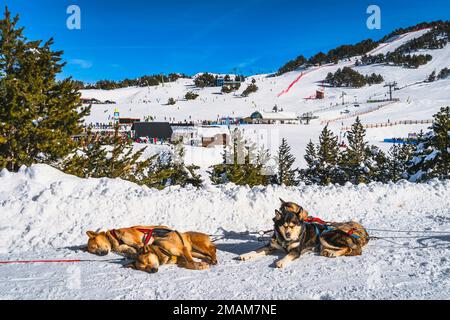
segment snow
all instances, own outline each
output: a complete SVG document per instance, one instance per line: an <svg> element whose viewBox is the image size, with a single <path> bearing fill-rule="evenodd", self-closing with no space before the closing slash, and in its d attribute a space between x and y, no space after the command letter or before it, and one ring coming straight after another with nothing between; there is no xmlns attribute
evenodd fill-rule
<svg viewBox="0 0 450 320"><path fill-rule="evenodd" d="M387 40L386 42L381 44L376 48L369 53L369 55L387 54L389 52L393 52L401 46L406 43L410 41L420 37L427 33L432 29L426 28L421 30L417 31L410 32L399 35Z"/></svg>
<svg viewBox="0 0 450 320"><path fill-rule="evenodd" d="M425 162L434 160L440 153L440 151L438 150L433 150L430 154L426 156L424 160Z"/></svg>
<svg viewBox="0 0 450 320"><path fill-rule="evenodd" d="M215 234L227 234L228 238L217 242L219 265L205 271L192 271L170 266L162 267L159 273L152 275L121 267L126 261L87 262L75 264L46 264L0 265L0 298L5 299L347 299L448 299L450 286L448 251L450 235L434 233L402 233L401 236L420 236L416 239L392 239L395 243L373 239L365 249L362 256L331 259L308 253L285 269L275 269L272 264L281 256L270 256L247 262L234 260L240 254L255 249L262 245L253 235L242 235L238 232L266 230L272 227L273 212L279 205L279 197L300 203L314 215L326 220L344 221L352 219L371 229L417 230L450 231L450 182L433 180L425 184L400 183L318 187L314 186L249 188L230 185L180 189L175 187L160 191L150 189L117 179L81 179L67 175L45 165L35 165L13 174L4 170L0 173L0 260L45 259L116 259L121 257L113 254L108 257L97 257L81 251L80 246L86 245L85 231L143 224L165 224L182 231L193 230ZM399 234L370 231L374 236L399 236Z"/></svg>

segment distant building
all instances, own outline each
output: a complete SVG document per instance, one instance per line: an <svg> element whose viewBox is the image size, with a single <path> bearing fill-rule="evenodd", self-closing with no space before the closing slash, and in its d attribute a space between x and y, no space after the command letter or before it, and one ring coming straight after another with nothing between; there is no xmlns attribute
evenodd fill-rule
<svg viewBox="0 0 450 320"><path fill-rule="evenodd" d="M140 119L138 118L119 118L119 124L124 124L124 125L128 124L132 124L138 122L140 122Z"/></svg>
<svg viewBox="0 0 450 320"><path fill-rule="evenodd" d="M139 118L119 118L118 121L119 126L123 127L126 130L130 130L133 124L141 121L140 120Z"/></svg>
<svg viewBox="0 0 450 320"><path fill-rule="evenodd" d="M239 81L225 79L225 77L218 77L216 80L216 86L219 87L224 87L222 86L227 85L233 87L241 85L241 82Z"/></svg>
<svg viewBox="0 0 450 320"><path fill-rule="evenodd" d="M198 128L192 124L173 124L171 125L173 132L171 140L174 141L182 140L185 145L197 146L200 144L200 140L198 136Z"/></svg>
<svg viewBox="0 0 450 320"><path fill-rule="evenodd" d="M198 136L201 141L201 146L204 147L222 146L226 144L228 140L229 136L229 132L227 128L216 126L199 126L198 129Z"/></svg>
<svg viewBox="0 0 450 320"><path fill-rule="evenodd" d="M153 143L157 143L170 142L172 137L173 131L169 123L167 122L138 122L133 124L131 129L133 133L133 138L143 140L148 138L148 142Z"/></svg>
<svg viewBox="0 0 450 320"><path fill-rule="evenodd" d="M293 112L284 112L286 111L279 112L275 112L255 111L250 117L253 123L258 124L299 124L300 122L299 117Z"/></svg>
<svg viewBox="0 0 450 320"><path fill-rule="evenodd" d="M316 99L324 99L325 97L325 92L321 90L316 90Z"/></svg>

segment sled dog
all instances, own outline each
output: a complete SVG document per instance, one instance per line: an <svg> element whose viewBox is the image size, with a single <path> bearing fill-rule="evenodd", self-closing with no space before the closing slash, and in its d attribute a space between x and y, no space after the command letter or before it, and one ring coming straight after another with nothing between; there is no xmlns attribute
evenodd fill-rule
<svg viewBox="0 0 450 320"><path fill-rule="evenodd" d="M357 255L361 255L363 246L367 244L369 236L365 228L356 222L334 223L324 223L308 222L313 220L308 216L308 212L298 205L291 202L284 202L281 198L282 204L280 210L275 210L274 227L274 234L269 244L261 249L239 256L240 260L246 261L261 256L273 253L278 250L284 251L287 255L275 263L276 267L281 268L285 267L292 261L299 258L304 253L310 251L317 251L321 256L330 257Z"/></svg>
<svg viewBox="0 0 450 320"><path fill-rule="evenodd" d="M174 231L165 226L136 226L128 228L115 229L99 232L87 231L88 238L87 252L103 256L108 254L112 251L123 255L129 258L135 258L142 248L151 244L155 241L162 238L169 239L173 236ZM187 232L183 235L188 238L189 246L199 250L193 255L199 258L205 258L200 252L206 252L206 256L213 264L217 263L216 256L216 248L211 242L209 236L195 232Z"/></svg>
<svg viewBox="0 0 450 320"><path fill-rule="evenodd" d="M213 265L217 264L216 253L216 248L208 235L195 232L189 232L183 233L176 231L172 231L163 237L158 238L150 245L144 246L135 257L135 261L127 266L131 268L152 273L158 272L159 266L167 264L176 264L180 267L195 270L201 270L209 268L209 265ZM192 258L199 258L202 262L197 262Z"/></svg>

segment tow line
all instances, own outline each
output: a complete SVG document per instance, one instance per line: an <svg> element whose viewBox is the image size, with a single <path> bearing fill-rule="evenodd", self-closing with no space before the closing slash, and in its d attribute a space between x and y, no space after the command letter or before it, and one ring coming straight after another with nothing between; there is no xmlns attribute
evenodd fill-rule
<svg viewBox="0 0 450 320"><path fill-rule="evenodd" d="M121 261L121 259L98 260L86 259L57 259L55 260L25 260L5 261L0 261L0 265L13 264L28 264L47 263L71 263L92 262L106 262Z"/></svg>

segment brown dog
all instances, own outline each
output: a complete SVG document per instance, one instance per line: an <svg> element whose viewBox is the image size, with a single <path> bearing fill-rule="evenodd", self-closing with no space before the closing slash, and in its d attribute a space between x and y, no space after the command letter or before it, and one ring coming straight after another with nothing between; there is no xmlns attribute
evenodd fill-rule
<svg viewBox="0 0 450 320"><path fill-rule="evenodd" d="M168 227L162 226L135 226L133 227L109 230L105 232L100 232L86 231L89 238L87 249L89 253L95 254L103 256L108 254L112 251L130 257L134 257L141 248L145 245L152 242L155 239L171 231Z"/></svg>
<svg viewBox="0 0 450 320"><path fill-rule="evenodd" d="M137 255L134 262L127 267L151 273L155 273L161 265L170 264L176 264L180 267L195 270L201 270L209 268L209 265L213 265L217 264L216 253L216 248L208 235L195 232L191 232L181 233L177 231L173 231L162 237L157 239L150 245L146 245ZM192 258L197 258L202 260L202 262L197 262Z"/></svg>

